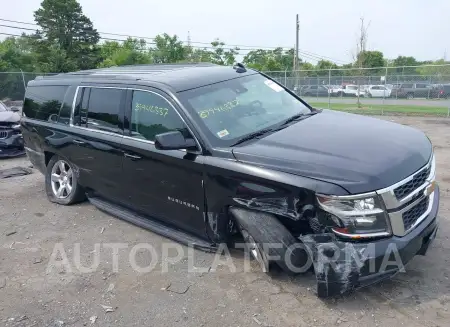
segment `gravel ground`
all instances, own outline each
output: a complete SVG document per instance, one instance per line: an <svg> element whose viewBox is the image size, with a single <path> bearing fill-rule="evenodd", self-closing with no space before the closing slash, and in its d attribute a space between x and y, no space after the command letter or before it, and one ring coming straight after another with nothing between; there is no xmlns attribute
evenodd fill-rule
<svg viewBox="0 0 450 327"><path fill-rule="evenodd" d="M0 180L0 326L240 326L430 326L447 326L450 319L449 241L450 229L450 170L447 165L450 160L450 120L431 118L407 117L383 117L388 119L420 128L432 139L436 150L438 178L442 192L440 212L440 231L427 256L414 258L403 273L391 280L337 299L322 301L313 294L315 282L312 274L288 277L280 273L269 275L258 272L254 262L251 272L243 272L246 262L240 253L231 253L236 271L231 273L228 264L217 264L212 254L196 251L189 254L186 248L182 247L184 254L180 260L159 260L151 272L133 270L128 257L132 256L140 267L148 266L154 258L145 250L133 252L132 247L141 243L151 245L159 257L168 246L177 246L166 239L100 212L88 203L67 207L52 204L46 199L42 175L34 169L32 175ZM29 164L25 158L0 161L0 169ZM112 252L107 243L124 243L129 248L119 250L118 260L114 265ZM188 273L190 259L198 269ZM89 271L88 267L95 263L98 257L98 267ZM171 249L168 256L176 256L176 251Z"/></svg>

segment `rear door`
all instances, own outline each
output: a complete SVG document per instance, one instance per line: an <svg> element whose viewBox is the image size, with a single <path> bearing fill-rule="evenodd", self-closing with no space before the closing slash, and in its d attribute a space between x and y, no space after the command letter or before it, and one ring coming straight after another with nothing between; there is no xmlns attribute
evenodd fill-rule
<svg viewBox="0 0 450 327"><path fill-rule="evenodd" d="M123 127L124 107L126 92L126 88L92 85L78 87L75 105L71 120L73 134L72 145L67 154L69 160L80 169L80 183L84 186L91 188L107 199L121 199L120 177L122 172L123 153L121 146L123 135Z"/></svg>
<svg viewBox="0 0 450 327"><path fill-rule="evenodd" d="M156 150L154 141L157 134L173 130L180 130L185 136L192 135L184 121L178 112L174 103L162 93L154 89L134 89L128 91L127 100L127 114L123 149L125 153L123 168L124 187L128 198L128 204L135 209L149 216L158 218L204 237L205 230L204 217L205 198L203 190L203 155L182 150Z"/></svg>

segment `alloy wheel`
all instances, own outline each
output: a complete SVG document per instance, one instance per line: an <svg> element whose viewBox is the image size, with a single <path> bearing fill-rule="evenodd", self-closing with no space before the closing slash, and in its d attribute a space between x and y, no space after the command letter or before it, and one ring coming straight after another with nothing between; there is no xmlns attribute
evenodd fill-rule
<svg viewBox="0 0 450 327"><path fill-rule="evenodd" d="M58 160L53 166L51 174L51 184L53 193L56 197L60 199L64 199L68 197L72 193L73 185L73 172L70 166L66 161L62 160Z"/></svg>

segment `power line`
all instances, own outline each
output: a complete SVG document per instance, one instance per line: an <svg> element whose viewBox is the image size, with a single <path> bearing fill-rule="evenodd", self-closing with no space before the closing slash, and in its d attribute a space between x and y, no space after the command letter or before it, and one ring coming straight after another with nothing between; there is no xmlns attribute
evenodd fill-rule
<svg viewBox="0 0 450 327"><path fill-rule="evenodd" d="M29 28L0 24L0 27L5 27L15 29L30 31L39 31L33 28ZM101 41L102 40L124 42L127 40L105 37L100 37ZM208 46L195 46L191 45L191 47L199 49L217 49L217 47L214 47L210 45ZM302 56L312 60L321 60L322 58L311 55L305 54L302 55ZM254 51L255 49L248 48L246 49L242 48L238 48L240 52L244 51L247 52ZM222 47L222 49L227 50L235 50L235 48L227 47ZM117 34L109 33L111 35L115 35ZM155 44L153 41L153 43L147 42L150 44ZM241 53L238 54L243 55L245 54ZM20 35L15 35L18 36L22 36Z"/></svg>
<svg viewBox="0 0 450 327"><path fill-rule="evenodd" d="M283 49L289 49L292 47L285 47L279 46L279 47L248 45L231 44L227 44L228 47L224 47L223 49L228 50L234 50L234 48L239 48L240 51L251 51L259 49L266 50L272 50L280 48ZM299 54L303 57L309 59L316 60L325 60L332 61L336 63L348 63L341 60L337 60L330 57L317 54L312 52L299 49ZM109 35L123 37L130 37L139 39L150 40L154 41L155 38L115 33L105 32L98 31L99 34ZM206 42L190 41L191 47L196 48L203 49L205 48L210 49L214 49L216 48L211 46L211 42ZM27 25L34 26L40 26L36 24L20 21L4 19L0 18L0 21L4 21L14 23ZM16 28L26 30L31 30L35 31L35 29L31 29L19 27L10 27L11 28ZM204 44L209 46L197 46L191 44ZM101 37L101 39L111 40L115 40L110 38ZM154 44L154 42L147 42L150 44ZM186 41L182 41L180 42L186 43ZM126 41L124 40L117 40L118 41Z"/></svg>

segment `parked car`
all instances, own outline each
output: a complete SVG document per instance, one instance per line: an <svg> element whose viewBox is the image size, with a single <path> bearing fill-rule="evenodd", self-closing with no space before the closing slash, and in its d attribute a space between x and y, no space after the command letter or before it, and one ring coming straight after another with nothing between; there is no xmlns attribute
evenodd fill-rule
<svg viewBox="0 0 450 327"><path fill-rule="evenodd" d="M369 86L365 91L365 95L368 97L379 97L383 98L390 97L392 91L383 85L371 85L373 86Z"/></svg>
<svg viewBox="0 0 450 327"><path fill-rule="evenodd" d="M17 108L12 108L12 110L5 105L0 101L0 158L14 157L25 154L22 134L20 128L20 115L16 112L20 110Z"/></svg>
<svg viewBox="0 0 450 327"><path fill-rule="evenodd" d="M434 86L431 92L431 97L434 98L448 99L450 96L450 84L442 84Z"/></svg>
<svg viewBox="0 0 450 327"><path fill-rule="evenodd" d="M332 96L341 96L343 95L342 90L342 86L337 85L333 85L329 87L329 94Z"/></svg>
<svg viewBox="0 0 450 327"><path fill-rule="evenodd" d="M230 67L207 64L177 64L116 67L36 78L28 83L23 110L22 127L27 153L31 161L45 176L45 189L50 201L68 206L86 198L101 210L170 238L205 250L214 251L221 244L236 244L240 239L265 272L275 263L288 273L304 272L312 261L317 281L317 294L321 297L344 293L393 276L415 255L424 255L435 237L438 226L439 187L435 184L435 162L432 144L424 133L411 127L369 117L313 108L290 91L267 76L240 64ZM396 267L390 260L393 246L400 261Z"/></svg>
<svg viewBox="0 0 450 327"><path fill-rule="evenodd" d="M303 96L314 96L327 97L329 93L329 89L327 87L319 85L320 86L314 85L310 86L307 86L301 89L301 91L300 95Z"/></svg>
<svg viewBox="0 0 450 327"><path fill-rule="evenodd" d="M391 94L392 97L412 99L417 97L422 98L430 98L432 87L430 84L424 83L402 83L397 87L393 88Z"/></svg>
<svg viewBox="0 0 450 327"><path fill-rule="evenodd" d="M350 96L357 97L358 95L358 93L360 97L364 96L364 91L362 87L360 85L359 87L356 85L346 85L342 87L342 88L337 94L337 96Z"/></svg>

